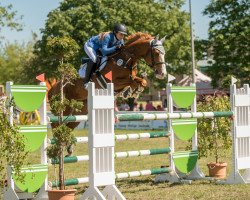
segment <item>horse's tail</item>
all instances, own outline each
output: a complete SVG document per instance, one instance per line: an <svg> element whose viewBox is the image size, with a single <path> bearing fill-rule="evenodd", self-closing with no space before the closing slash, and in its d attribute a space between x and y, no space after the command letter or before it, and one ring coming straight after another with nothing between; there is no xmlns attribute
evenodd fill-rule
<svg viewBox="0 0 250 200"><path fill-rule="evenodd" d="M55 78L49 78L51 79L46 79L45 81L47 89L46 96L47 102L49 98L49 93L54 85L56 85L57 82Z"/></svg>
<svg viewBox="0 0 250 200"><path fill-rule="evenodd" d="M51 79L46 79L45 81L47 89L47 91L50 91L51 89L57 82L55 78L49 78Z"/></svg>

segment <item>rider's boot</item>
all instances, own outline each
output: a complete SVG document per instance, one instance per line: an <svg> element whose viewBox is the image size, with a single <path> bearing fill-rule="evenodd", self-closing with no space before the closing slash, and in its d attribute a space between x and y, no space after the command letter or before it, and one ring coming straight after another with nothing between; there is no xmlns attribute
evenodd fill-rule
<svg viewBox="0 0 250 200"><path fill-rule="evenodd" d="M91 75L92 69L95 63L91 60L87 63L87 65L85 79L83 83L84 87L86 88L87 83L90 81L91 77Z"/></svg>

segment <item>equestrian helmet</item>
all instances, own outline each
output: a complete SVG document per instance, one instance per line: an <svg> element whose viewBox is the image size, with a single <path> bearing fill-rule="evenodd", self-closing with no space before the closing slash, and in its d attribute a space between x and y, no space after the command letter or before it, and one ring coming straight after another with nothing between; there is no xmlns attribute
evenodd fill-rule
<svg viewBox="0 0 250 200"><path fill-rule="evenodd" d="M125 25L123 24L116 24L114 27L113 31L116 33L119 32L125 35L127 35L127 29Z"/></svg>

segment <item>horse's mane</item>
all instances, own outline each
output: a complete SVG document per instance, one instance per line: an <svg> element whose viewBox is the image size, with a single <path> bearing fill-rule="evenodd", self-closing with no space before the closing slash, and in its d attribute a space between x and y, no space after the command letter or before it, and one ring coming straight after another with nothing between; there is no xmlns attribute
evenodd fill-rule
<svg viewBox="0 0 250 200"><path fill-rule="evenodd" d="M126 45L128 45L138 40L144 39L147 40L152 38L154 37L149 34L140 32L138 32L136 33L131 35L127 37L127 40Z"/></svg>

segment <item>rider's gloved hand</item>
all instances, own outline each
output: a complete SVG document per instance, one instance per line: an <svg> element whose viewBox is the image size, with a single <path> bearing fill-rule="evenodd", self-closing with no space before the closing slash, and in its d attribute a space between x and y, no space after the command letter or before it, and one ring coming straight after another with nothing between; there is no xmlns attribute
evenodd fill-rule
<svg viewBox="0 0 250 200"><path fill-rule="evenodd" d="M122 48L122 45L120 44L116 46L116 50L118 50Z"/></svg>

